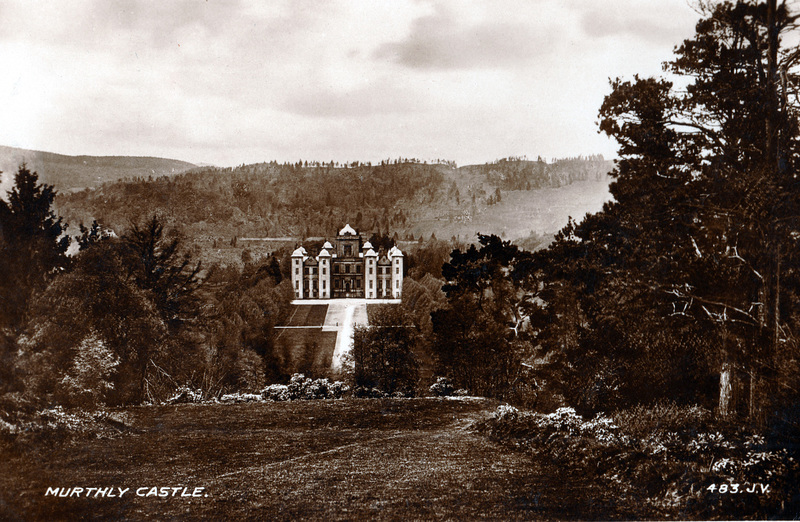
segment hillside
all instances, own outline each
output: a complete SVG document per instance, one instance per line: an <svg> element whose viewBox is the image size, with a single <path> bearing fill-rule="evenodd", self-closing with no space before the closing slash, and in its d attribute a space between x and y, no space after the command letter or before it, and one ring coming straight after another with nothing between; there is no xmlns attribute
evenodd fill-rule
<svg viewBox="0 0 800 522"><path fill-rule="evenodd" d="M196 166L190 163L178 160L148 157L106 156L72 156L10 147L0 146L0 169L3 173L0 182L0 190L3 194L9 189L13 181L13 175L21 163L25 161L30 169L38 173L41 181L53 185L60 192L67 192L88 187L96 187L106 182L128 179L168 176L185 171Z"/></svg>
<svg viewBox="0 0 800 522"><path fill-rule="evenodd" d="M569 216L580 218L588 212L597 212L610 197L608 187L613 162L597 157L557 160L550 163L512 159L457 168L447 163L428 164L412 161L386 161L378 165L360 164L342 165L299 162L295 164L264 163L230 168L197 168L174 176L120 181L60 196L56 202L57 210L72 226L95 219L117 231L154 213L160 214L169 226L190 237L201 251L220 251L237 243L239 250L227 253L230 261L239 258L244 244L258 246L259 242L237 240L253 238L285 238L292 244L310 237L331 237L346 222L368 235L374 232L397 234L396 240L415 241L432 237L474 242L477 232L497 234L509 240L553 234L565 224Z"/></svg>

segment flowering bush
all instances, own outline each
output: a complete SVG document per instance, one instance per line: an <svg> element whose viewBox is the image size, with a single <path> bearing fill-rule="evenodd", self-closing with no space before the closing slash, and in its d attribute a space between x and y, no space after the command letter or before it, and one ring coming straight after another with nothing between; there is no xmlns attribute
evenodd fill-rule
<svg viewBox="0 0 800 522"><path fill-rule="evenodd" d="M244 393L233 393L231 394L225 394L220 397L219 401L225 403L232 403L255 402L261 402L263 399L262 394Z"/></svg>
<svg viewBox="0 0 800 522"><path fill-rule="evenodd" d="M165 401L165 404L197 403L203 402L203 395L201 390L193 390L187 385L183 385L178 388L174 394Z"/></svg>
<svg viewBox="0 0 800 522"><path fill-rule="evenodd" d="M113 437L123 431L129 423L125 415L118 412L111 413L103 410L91 411L76 410L72 411L64 409L61 405L53 408L41 410L11 423L0 420L0 436L7 440L16 440L20 442L42 440L53 442L66 442L78 436L94 438L99 437Z"/></svg>
<svg viewBox="0 0 800 522"><path fill-rule="evenodd" d="M270 385L263 389L261 395L265 399L277 401L305 399L303 400L310 400L334 398L342 398L350 389L346 384L340 381L331 382L326 378L314 380L306 377L302 374L293 374L288 385Z"/></svg>
<svg viewBox="0 0 800 522"><path fill-rule="evenodd" d="M449 396L453 393L453 387L448 378L444 377L438 377L435 383L430 386L429 389L432 394L436 396L442 397Z"/></svg>
<svg viewBox="0 0 800 522"><path fill-rule="evenodd" d="M697 426L706 427L710 420L707 410L697 407L657 406L650 412L638 407L642 417L634 419L629 411L611 418L601 413L586 421L571 408L565 407L548 414L521 411L511 406L501 405L490 418L477 426L492 438L538 454L543 453L566 467L574 467L604 483L609 499L635 496L644 499L638 517L663 518L677 515L681 518L739 518L768 513L781 513L782 503L792 493L797 494L800 468L794 456L784 447L770 446L764 437L737 432L699 431ZM725 496L715 492L713 487L721 484L739 484L742 489L753 484L769 485L768 491L758 495ZM664 417L658 420L658 411L666 411Z"/></svg>
<svg viewBox="0 0 800 522"><path fill-rule="evenodd" d="M279 401L285 401L290 400L289 390L287 385L273 384L269 385L262 390L262 396L264 400Z"/></svg>

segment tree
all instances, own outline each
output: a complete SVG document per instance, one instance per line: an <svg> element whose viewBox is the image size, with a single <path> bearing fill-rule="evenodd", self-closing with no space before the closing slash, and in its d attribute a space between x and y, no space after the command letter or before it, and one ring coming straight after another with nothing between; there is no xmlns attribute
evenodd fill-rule
<svg viewBox="0 0 800 522"><path fill-rule="evenodd" d="M392 305L380 305L370 312L370 326L356 326L354 330L352 356L354 363L354 373L353 378L355 386L367 388L375 388L390 394L398 392L408 395L413 395L419 378L419 363L415 352L420 342L420 335L411 318L402 306Z"/></svg>
<svg viewBox="0 0 800 522"><path fill-rule="evenodd" d="M432 349L438 373L449 376L455 385L477 394L502 397L516 377L521 359L528 345L517 335L527 315L533 288L527 276L520 278L523 271L516 272L514 266L529 256L515 246L495 236L479 235L480 250L473 245L463 253L457 249L452 252L450 262L443 265L442 274L446 281L443 289L447 297L447 307L431 313L434 338Z"/></svg>
<svg viewBox="0 0 800 522"><path fill-rule="evenodd" d="M174 331L184 325L193 321L199 309L197 292L202 283L200 276L201 266L199 262L193 266L191 256L187 253L181 253L179 237L165 238L164 226L156 215L142 225L133 224L130 229L122 238L128 254L129 271L138 286L151 294L151 298L166 324Z"/></svg>
<svg viewBox="0 0 800 522"><path fill-rule="evenodd" d="M795 350L797 344L790 332L797 313L787 302L799 289L785 284L795 277L787 261L796 256L795 232L800 224L796 175L798 164L798 106L789 94L796 88L798 48L781 48L781 36L795 28L796 16L775 0L764 3L749 1L714 4L705 10L694 37L679 46L667 70L688 80L688 86L677 90L669 80L635 77L633 81L615 80L600 110L600 129L620 142L620 155L611 189L615 202L606 206L601 215L582 224L576 232L585 254L595 252L599 276L595 289L617 280L631 291L640 288L644 308L661 309L662 324L680 320L711 342L720 376L720 413L728 414L730 372L735 366L749 374L749 414L752 421L760 418L766 398L760 376L774 375L778 359ZM615 276L624 273L624 281Z"/></svg>
<svg viewBox="0 0 800 522"><path fill-rule="evenodd" d="M110 233L102 229L97 220L93 220L91 227L87 228L82 223L78 226L81 233L81 235L75 238L79 246L79 250L82 251L103 240L112 237Z"/></svg>
<svg viewBox="0 0 800 522"><path fill-rule="evenodd" d="M118 241L108 240L79 253L72 271L55 279L33 304L27 335L21 342L28 383L28 391L40 397L47 397L56 402L86 406L89 399L93 403L137 403L147 399L151 377L161 362L166 329L158 311L145 292L127 277L126 254Z"/></svg>
<svg viewBox="0 0 800 522"><path fill-rule="evenodd" d="M63 235L67 225L51 209L56 193L52 186L38 183L38 174L29 170L23 163L16 173L14 186L8 196L8 201L0 200L0 326L15 329L21 327L27 306L33 294L42 291L53 276L68 266L67 250L70 240L69 236Z"/></svg>

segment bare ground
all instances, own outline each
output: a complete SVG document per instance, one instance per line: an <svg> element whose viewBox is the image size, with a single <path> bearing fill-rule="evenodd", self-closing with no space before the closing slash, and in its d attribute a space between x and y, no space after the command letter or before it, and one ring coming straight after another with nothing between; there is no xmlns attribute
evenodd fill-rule
<svg viewBox="0 0 800 522"><path fill-rule="evenodd" d="M470 428L472 423L489 415L497 404L483 400L459 401L432 399L349 400L227 405L189 405L131 408L120 412L129 427L111 439L83 439L65 443L36 442L0 447L0 519L14 520L95 519L99 518L158 519L376 520L618 518L614 511L594 500L601 493L583 477L571 475L548 462L537 462L534 456L496 445ZM46 497L47 487L114 487L131 488L122 498ZM137 497L136 490L145 495L151 487L202 487L202 497Z"/></svg>

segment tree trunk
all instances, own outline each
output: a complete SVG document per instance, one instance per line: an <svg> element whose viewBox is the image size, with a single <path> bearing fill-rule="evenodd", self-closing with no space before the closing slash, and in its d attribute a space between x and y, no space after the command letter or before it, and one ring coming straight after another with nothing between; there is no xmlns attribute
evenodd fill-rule
<svg viewBox="0 0 800 522"><path fill-rule="evenodd" d="M732 408L732 382L733 366L726 353L725 359L722 364L720 375L719 411L718 413L721 418L727 418L730 416Z"/></svg>

